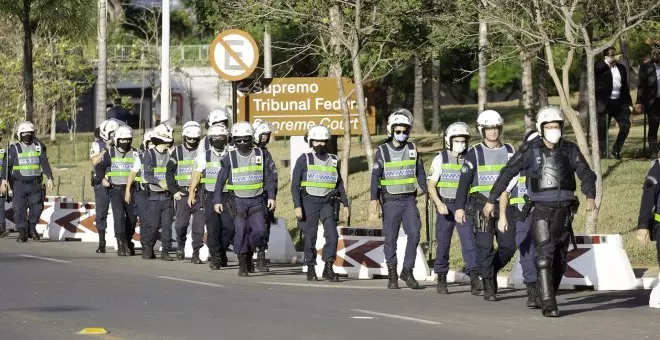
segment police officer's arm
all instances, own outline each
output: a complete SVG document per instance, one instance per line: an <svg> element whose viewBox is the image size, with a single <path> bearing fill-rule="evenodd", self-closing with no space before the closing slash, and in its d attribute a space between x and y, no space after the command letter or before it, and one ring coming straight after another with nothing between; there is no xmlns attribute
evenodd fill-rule
<svg viewBox="0 0 660 340"><path fill-rule="evenodd" d="M131 186L132 186L137 175L142 166L139 156L134 158L134 162L130 171L128 175L126 188L125 189L125 201L126 203L130 203L131 199Z"/></svg>
<svg viewBox="0 0 660 340"><path fill-rule="evenodd" d="M426 177L427 177L422 159L418 155L417 160L416 168L416 173L418 185L421 190L421 194L424 194L428 192L428 187L426 181Z"/></svg>
<svg viewBox="0 0 660 340"><path fill-rule="evenodd" d="M270 164L265 164L269 167L271 167L276 175L274 177L274 183L275 187L274 192L274 197L276 197L279 186L279 181L277 173L277 168L271 153L266 149L263 150L264 155L268 155L268 157ZM266 160L266 157L263 159Z"/></svg>
<svg viewBox="0 0 660 340"><path fill-rule="evenodd" d="M264 191L268 200L268 207L271 211L275 209L275 204L277 188L277 178L278 174L274 163L269 153L265 153L264 156Z"/></svg>
<svg viewBox="0 0 660 340"><path fill-rule="evenodd" d="M596 193L596 175L591 169L588 163L576 145L571 143L569 152L571 152L569 156L574 169L576 174L581 182L581 192L585 195L587 199L595 199Z"/></svg>
<svg viewBox="0 0 660 340"><path fill-rule="evenodd" d="M7 192L7 186L9 185L8 180L8 174L10 174L8 167L12 165L13 163L13 157L9 157L11 156L11 152L10 150L6 150L6 154L7 153L2 161L3 162L2 167L0 171L0 179L1 186L0 190L3 192Z"/></svg>
<svg viewBox="0 0 660 340"><path fill-rule="evenodd" d="M173 195L181 191L175 178L177 170L177 165L178 165L177 161L174 157L170 157L167 163L166 168L166 179L168 191Z"/></svg>
<svg viewBox="0 0 660 340"><path fill-rule="evenodd" d="M295 208L301 208L302 204L301 184L302 176L307 167L306 160L306 155L302 154L297 160L294 166L291 183L291 190L292 200Z"/></svg>
<svg viewBox="0 0 660 340"><path fill-rule="evenodd" d="M384 163L381 152L379 147L376 152L372 172L371 181L370 196L372 201L378 200L380 192L379 181L383 174L383 163Z"/></svg>
<svg viewBox="0 0 660 340"><path fill-rule="evenodd" d="M100 163L103 158L103 154L106 152L106 148L101 148L97 140L92 145L92 150L90 150L90 160L92 165L95 166L99 163Z"/></svg>
<svg viewBox="0 0 660 340"><path fill-rule="evenodd" d="M221 204L221 196L223 189L224 191L225 183L230 175L230 170L231 166L228 152L221 161L221 167L218 173L216 182L214 192L213 204Z"/></svg>
<svg viewBox="0 0 660 340"><path fill-rule="evenodd" d="M466 205L469 192L474 177L476 172L477 160L475 148L471 148L466 155L462 168L456 195L456 210L465 210Z"/></svg>
<svg viewBox="0 0 660 340"><path fill-rule="evenodd" d="M206 168L206 157L205 152L198 152L198 153L195 159L195 162L191 176L191 180L188 195L193 196L197 187L201 181L201 177Z"/></svg>
<svg viewBox="0 0 660 340"><path fill-rule="evenodd" d="M656 200L660 191L660 185L657 184L660 179L660 161L656 160L647 175L644 183L637 228L640 229L650 229L650 222L654 220L654 208L659 204Z"/></svg>
<svg viewBox="0 0 660 340"><path fill-rule="evenodd" d="M342 203L344 207L348 207L349 205L348 199L346 193L344 186L343 179L341 175L341 172L338 170L337 173L338 177L337 184L337 190L340 201ZM338 161L338 164L337 169L341 169L340 165L341 165Z"/></svg>
<svg viewBox="0 0 660 340"><path fill-rule="evenodd" d="M43 151L39 155L42 172L46 175L47 179L48 179L52 181L53 179L52 171L49 163L46 151L45 146L43 143L39 142L40 145Z"/></svg>
<svg viewBox="0 0 660 340"><path fill-rule="evenodd" d="M501 170L499 175L490 192L487 202L493 204L495 204L500 197L507 189L513 179L519 176L520 172L524 167L524 155L529 149L526 147L522 147L517 150Z"/></svg>

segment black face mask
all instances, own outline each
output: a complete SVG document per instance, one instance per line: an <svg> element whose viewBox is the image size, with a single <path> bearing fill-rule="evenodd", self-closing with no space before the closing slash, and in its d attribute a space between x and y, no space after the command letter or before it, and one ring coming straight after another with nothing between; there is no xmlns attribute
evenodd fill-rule
<svg viewBox="0 0 660 340"><path fill-rule="evenodd" d="M215 140L210 140L210 144L217 150L222 150L224 149L227 142L226 140L218 139L213 139Z"/></svg>
<svg viewBox="0 0 660 340"><path fill-rule="evenodd" d="M131 149L131 146L132 142L130 141L123 141L119 140L117 144L117 148L125 152Z"/></svg>
<svg viewBox="0 0 660 340"><path fill-rule="evenodd" d="M23 133L25 134L21 134L20 139L21 142L28 145L31 144L34 138L33 134L31 133Z"/></svg>
<svg viewBox="0 0 660 340"><path fill-rule="evenodd" d="M199 145L200 141L199 139L194 139L190 141L185 141L186 147L189 149L197 149Z"/></svg>
<svg viewBox="0 0 660 340"><path fill-rule="evenodd" d="M328 153L328 147L325 145L317 145L312 147L315 153L320 154L324 154Z"/></svg>
<svg viewBox="0 0 660 340"><path fill-rule="evenodd" d="M235 144L236 147L240 152L245 153L249 152L251 150L252 146L248 143L244 144Z"/></svg>

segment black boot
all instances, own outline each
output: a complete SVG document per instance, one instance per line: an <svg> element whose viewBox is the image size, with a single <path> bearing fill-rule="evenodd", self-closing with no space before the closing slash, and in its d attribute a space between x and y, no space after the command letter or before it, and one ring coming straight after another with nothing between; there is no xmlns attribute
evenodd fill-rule
<svg viewBox="0 0 660 340"><path fill-rule="evenodd" d="M436 290L437 294L441 294L445 295L448 294L447 281L447 273L438 273L437 276L437 285Z"/></svg>
<svg viewBox="0 0 660 340"><path fill-rule="evenodd" d="M340 282L339 278L334 272L333 267L334 261L326 261L325 264L324 270L322 276L324 278L331 282Z"/></svg>
<svg viewBox="0 0 660 340"><path fill-rule="evenodd" d="M318 278L316 274L315 265L308 265L307 268L307 281L318 281Z"/></svg>
<svg viewBox="0 0 660 340"><path fill-rule="evenodd" d="M414 277L413 272L413 268L406 268L404 267L400 275L401 280L405 281L408 287L412 289L418 289L420 288L419 284Z"/></svg>
<svg viewBox="0 0 660 340"><path fill-rule="evenodd" d="M19 235L17 238L17 242L19 242L24 243L28 241L28 234L27 230L23 228L24 229L18 229Z"/></svg>
<svg viewBox="0 0 660 340"><path fill-rule="evenodd" d="M30 233L31 237L35 240L40 240L40 236L36 228L36 226L30 228Z"/></svg>
<svg viewBox="0 0 660 340"><path fill-rule="evenodd" d="M161 256L160 259L164 261L175 261L175 258L171 257L169 254L169 250L164 247L163 248L161 252Z"/></svg>
<svg viewBox="0 0 660 340"><path fill-rule="evenodd" d="M210 255L209 266L211 270L218 270L221 268L219 254L221 252L217 251L210 251Z"/></svg>
<svg viewBox="0 0 660 340"><path fill-rule="evenodd" d="M541 306L537 291L536 283L526 283L527 295L528 298L526 304L527 307L533 309L537 309Z"/></svg>
<svg viewBox="0 0 660 340"><path fill-rule="evenodd" d="M0 238L3 238L9 235L10 233L10 232L6 227L5 225L0 225ZM0 207L0 209L2 208L4 207Z"/></svg>
<svg viewBox="0 0 660 340"><path fill-rule="evenodd" d="M494 280L491 278L484 278L483 280L484 294L484 300L489 301L497 301L497 299L495 291Z"/></svg>
<svg viewBox="0 0 660 340"><path fill-rule="evenodd" d="M257 253L257 264L256 269L260 272L269 272L269 268L267 267L265 250L262 248L260 248Z"/></svg>
<svg viewBox="0 0 660 340"><path fill-rule="evenodd" d="M397 266L395 265L388 265L388 283L387 288L390 289L399 289L398 282Z"/></svg>
<svg viewBox="0 0 660 340"><path fill-rule="evenodd" d="M141 258L147 260L151 259L151 257L153 253L153 248L150 247L148 243L143 242L141 243L142 247L142 254Z"/></svg>
<svg viewBox="0 0 660 340"><path fill-rule="evenodd" d="M126 243L126 250L127 256L135 256L135 252L134 243L131 241L133 240L127 240Z"/></svg>
<svg viewBox="0 0 660 340"><path fill-rule="evenodd" d="M538 276L537 283L538 294L541 302L541 307L543 316L550 317L558 317L559 313L555 296L555 282L553 278L553 273L552 258L544 256L539 256L536 260Z"/></svg>
<svg viewBox="0 0 660 340"><path fill-rule="evenodd" d="M475 271L469 273L471 289L471 294L477 296L478 296L483 289L483 285L478 273Z"/></svg>
<svg viewBox="0 0 660 340"><path fill-rule="evenodd" d="M116 237L117 241L117 256L127 256L127 253L125 241L121 234Z"/></svg>
<svg viewBox="0 0 660 340"><path fill-rule="evenodd" d="M238 255L239 267L238 276L244 277L248 277L249 276L247 266L247 254L240 254Z"/></svg>
<svg viewBox="0 0 660 340"><path fill-rule="evenodd" d="M154 249L156 241L153 241L148 244L150 257L148 258L151 259L156 259L156 255Z"/></svg>
<svg viewBox="0 0 660 340"><path fill-rule="evenodd" d="M245 255L246 268L249 273L255 273L255 267L253 257L254 253L252 252L250 252L246 254Z"/></svg>
<svg viewBox="0 0 660 340"><path fill-rule="evenodd" d="M98 233L99 239L99 243L96 253L106 253L106 249L105 230L99 230Z"/></svg>
<svg viewBox="0 0 660 340"><path fill-rule="evenodd" d="M228 259L226 254L226 250L221 250L219 253L219 263L220 267L227 267L228 265Z"/></svg>
<svg viewBox="0 0 660 340"><path fill-rule="evenodd" d="M176 251L176 259L179 260L184 260L185 258L185 253L184 248L179 246Z"/></svg>
<svg viewBox="0 0 660 340"><path fill-rule="evenodd" d="M199 249L195 249L194 248L193 253L191 260L191 263L196 264L204 264L204 262L200 259L199 254Z"/></svg>

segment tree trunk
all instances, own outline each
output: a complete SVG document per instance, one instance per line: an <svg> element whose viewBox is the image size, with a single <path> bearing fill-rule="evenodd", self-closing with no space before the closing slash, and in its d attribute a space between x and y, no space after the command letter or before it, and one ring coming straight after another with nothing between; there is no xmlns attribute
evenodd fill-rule
<svg viewBox="0 0 660 340"><path fill-rule="evenodd" d="M625 66L628 71L628 84L626 85L630 86L630 75L631 71L630 64L630 60L629 58L630 54L628 41L624 38L622 37L619 41L621 57L619 62Z"/></svg>
<svg viewBox="0 0 660 340"><path fill-rule="evenodd" d="M366 113L366 104L363 84L362 71L360 60L360 42L357 35L357 32L353 31L351 40L352 44L350 50L352 61L352 65L354 77L354 82L357 99L358 115L362 138L362 143L366 156L369 169L372 169L374 161L374 151L372 146Z"/></svg>
<svg viewBox="0 0 660 340"><path fill-rule="evenodd" d="M51 117L50 136L50 142L52 143L56 141L56 115L57 111L56 108L57 105L55 103L52 107L51 112Z"/></svg>
<svg viewBox="0 0 660 340"><path fill-rule="evenodd" d="M486 56L488 42L487 31L487 23L484 18L479 17L479 50L478 54L479 72L478 99L478 111L479 113L485 110L487 105L488 86L487 71L487 54Z"/></svg>
<svg viewBox="0 0 660 340"><path fill-rule="evenodd" d="M23 59L24 63L23 68L24 73L23 82L25 101L25 120L33 122L34 120L34 99L33 68L33 57L32 53L33 45L32 38L33 28L30 16L31 12L31 0L23 0L23 22L22 22L24 33L24 39L23 46L24 52Z"/></svg>
<svg viewBox="0 0 660 340"><path fill-rule="evenodd" d="M547 80L547 78L548 67L543 48L538 53L538 62L537 66L538 80L538 92L537 92L539 107L543 107L548 106Z"/></svg>
<svg viewBox="0 0 660 340"><path fill-rule="evenodd" d="M98 75L96 91L96 104L95 125L98 125L106 119L106 108L107 102L106 98L107 92L107 53L106 48L107 26L107 0L99 0L98 5L98 14L99 18L98 27L98 35L97 39L98 47L98 58L97 69Z"/></svg>
<svg viewBox="0 0 660 340"><path fill-rule="evenodd" d="M589 109L588 104L589 91L587 85L587 81L588 65L586 57L586 53L583 53L580 62L580 77L578 107L578 111L580 115L581 120L588 116Z"/></svg>
<svg viewBox="0 0 660 340"><path fill-rule="evenodd" d="M534 110L533 89L532 66L532 54L527 52L521 52L522 78L522 103L525 114L525 131L528 132L534 129Z"/></svg>
<svg viewBox="0 0 660 340"><path fill-rule="evenodd" d="M438 53L433 53L432 67L431 71L432 73L431 77L432 81L432 128L431 126L432 133L441 134L440 105L441 96L440 79L440 59Z"/></svg>
<svg viewBox="0 0 660 340"><path fill-rule="evenodd" d="M413 132L417 134L421 134L425 132L424 115L423 92L423 67L420 59L417 54L414 59L414 89L413 112L414 119L413 128Z"/></svg>
<svg viewBox="0 0 660 340"><path fill-rule="evenodd" d="M592 164L592 169L596 174L596 198L595 196L596 208L594 211L588 213L586 218L585 231L588 235L595 233L598 220L598 215L603 193L603 182L600 155L598 136L598 128L596 108L595 87L595 73L593 67L588 67L587 84L589 96L588 95L590 141L592 148L591 152ZM587 65L594 65L594 53L587 49L586 58Z"/></svg>

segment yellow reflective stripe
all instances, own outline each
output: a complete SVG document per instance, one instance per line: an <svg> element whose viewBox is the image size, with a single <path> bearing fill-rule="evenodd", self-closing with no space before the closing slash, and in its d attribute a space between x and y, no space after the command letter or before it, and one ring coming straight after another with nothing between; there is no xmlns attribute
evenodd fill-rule
<svg viewBox="0 0 660 340"><path fill-rule="evenodd" d="M525 183L526 181L526 177L524 176L520 176L518 179L518 183Z"/></svg>
<svg viewBox="0 0 660 340"><path fill-rule="evenodd" d="M237 173L255 171L262 170L262 166L258 165L259 166L253 166L241 167L233 168L232 171L233 173Z"/></svg>
<svg viewBox="0 0 660 340"><path fill-rule="evenodd" d="M488 192L492 190L493 185L483 185L479 186L475 186L470 189L470 193L483 192Z"/></svg>
<svg viewBox="0 0 660 340"><path fill-rule="evenodd" d="M512 198L509 200L509 204L513 205L516 204L525 204L526 202L524 198L525 197L515 197L517 198Z"/></svg>
<svg viewBox="0 0 660 340"><path fill-rule="evenodd" d="M115 162L128 163L132 163L134 162L134 158L129 157L123 158L119 157L115 157L110 159L112 160L110 161Z"/></svg>
<svg viewBox="0 0 660 340"><path fill-rule="evenodd" d="M190 165L194 164L195 160L179 160L177 163L177 164L182 165Z"/></svg>
<svg viewBox="0 0 660 340"><path fill-rule="evenodd" d="M479 171L499 171L506 165L482 165L478 166L478 168Z"/></svg>
<svg viewBox="0 0 660 340"><path fill-rule="evenodd" d="M454 182L437 182L436 187L441 188L458 188L458 184L460 183Z"/></svg>
<svg viewBox="0 0 660 340"><path fill-rule="evenodd" d="M219 167L221 166L221 162L206 162L206 166L209 167Z"/></svg>
<svg viewBox="0 0 660 340"><path fill-rule="evenodd" d="M409 184L413 184L416 182L416 178L407 178L403 179L383 180L379 180L380 185L386 186L397 185Z"/></svg>
<svg viewBox="0 0 660 340"><path fill-rule="evenodd" d="M660 222L660 214L655 214L655 221Z"/></svg>
<svg viewBox="0 0 660 340"><path fill-rule="evenodd" d="M110 177L128 177L129 173L129 171L113 171L106 174Z"/></svg>
<svg viewBox="0 0 660 340"><path fill-rule="evenodd" d="M166 172L166 168L164 167L154 167L153 169L154 173L162 173Z"/></svg>
<svg viewBox="0 0 660 340"><path fill-rule="evenodd" d="M336 167L329 166L313 165L308 165L308 169L311 170L321 171L326 172L336 172Z"/></svg>
<svg viewBox="0 0 660 340"><path fill-rule="evenodd" d="M202 178L201 181L201 183L206 184L215 184L217 182L217 178Z"/></svg>
<svg viewBox="0 0 660 340"><path fill-rule="evenodd" d="M18 157L27 157L40 156L40 152L36 151L38 152L26 152L18 153Z"/></svg>
<svg viewBox="0 0 660 340"><path fill-rule="evenodd" d="M40 165L38 164L35 164L31 165L22 165L12 166L13 170L33 170L40 169Z"/></svg>
<svg viewBox="0 0 660 340"><path fill-rule="evenodd" d="M453 170L461 170L462 166L463 165L457 164L442 164L441 167L442 169Z"/></svg>
<svg viewBox="0 0 660 340"><path fill-rule="evenodd" d="M145 182L144 178L140 177L135 177L135 181L138 182Z"/></svg>
<svg viewBox="0 0 660 340"><path fill-rule="evenodd" d="M329 183L323 183L307 181L303 181L300 185L304 187L310 187L325 188L334 189L336 185L337 184Z"/></svg>
<svg viewBox="0 0 660 340"><path fill-rule="evenodd" d="M391 162L385 162L384 165L385 168L392 167L399 167L409 165L414 165L416 164L416 160L414 159L410 159L412 160L395 161Z"/></svg>
<svg viewBox="0 0 660 340"><path fill-rule="evenodd" d="M191 179L191 175L177 175L173 178L175 178L175 180L187 180Z"/></svg>
<svg viewBox="0 0 660 340"><path fill-rule="evenodd" d="M240 190L250 190L259 189L263 187L263 183L255 183L257 184L241 185L236 185L230 184L226 185L226 188L229 190L235 190L233 191Z"/></svg>

